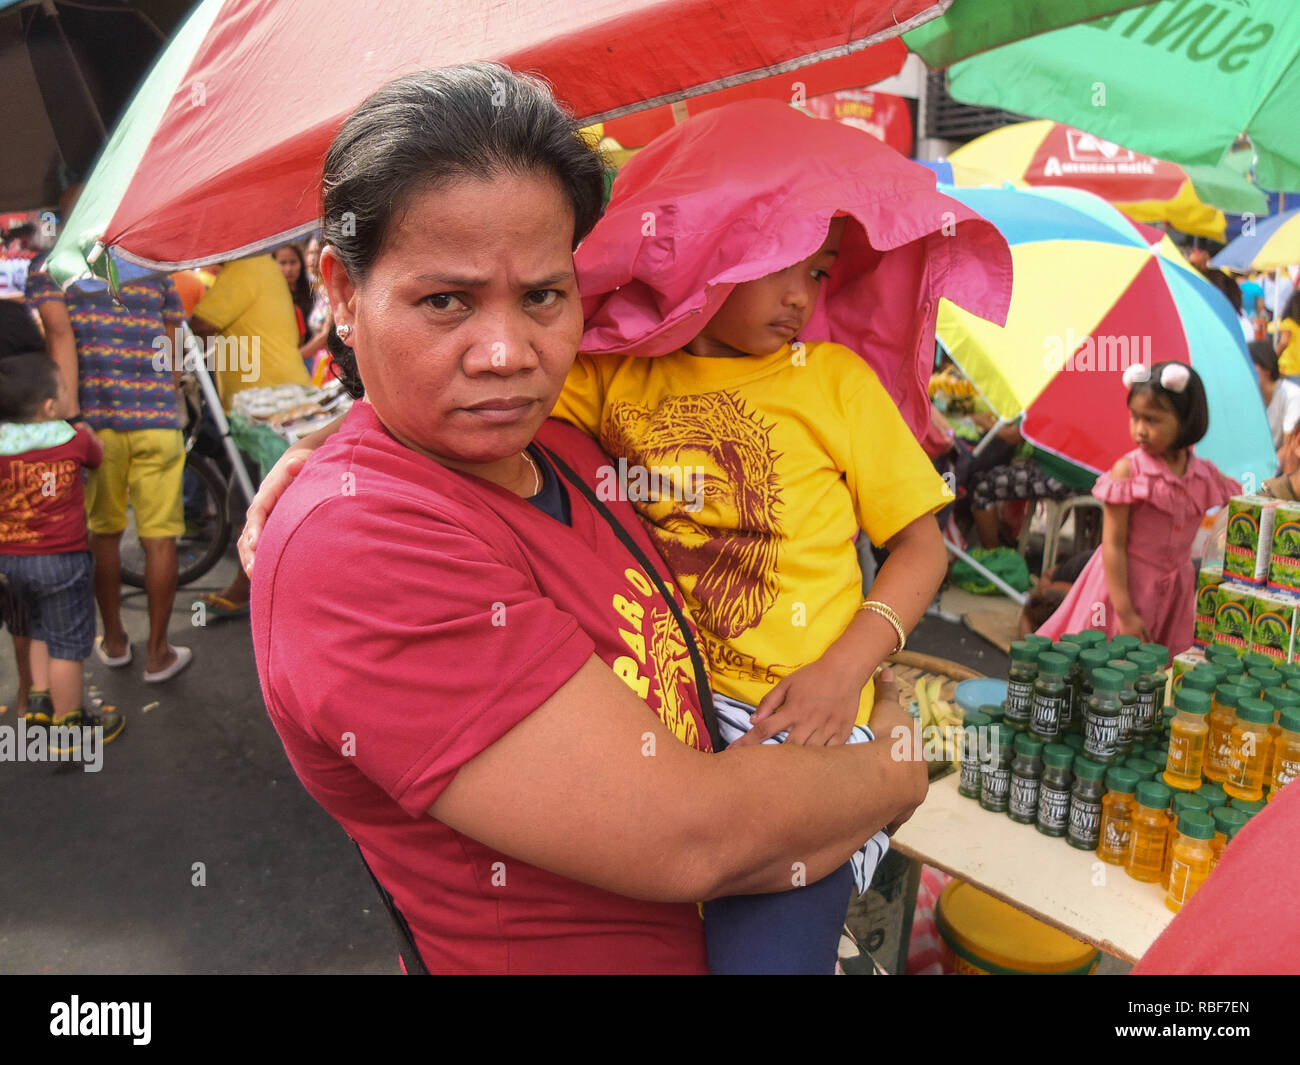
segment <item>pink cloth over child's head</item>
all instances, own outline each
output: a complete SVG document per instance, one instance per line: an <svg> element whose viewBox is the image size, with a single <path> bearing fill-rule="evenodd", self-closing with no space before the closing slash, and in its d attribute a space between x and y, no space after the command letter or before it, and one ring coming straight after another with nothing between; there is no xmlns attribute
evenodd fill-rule
<svg viewBox="0 0 1300 1065"><path fill-rule="evenodd" d="M681 348L698 334L737 284L766 276L811 256L824 241L831 218L839 212L849 216L837 263L799 340L837 342L856 350L872 366L918 438L929 424L927 385L933 358L938 297L998 324L1004 324L1011 294L1012 262L1007 242L992 224L958 201L938 193L934 175L861 130L808 115L774 100L738 102L694 117L657 138L621 168L607 212L575 254L586 323L582 351L657 357Z"/></svg>

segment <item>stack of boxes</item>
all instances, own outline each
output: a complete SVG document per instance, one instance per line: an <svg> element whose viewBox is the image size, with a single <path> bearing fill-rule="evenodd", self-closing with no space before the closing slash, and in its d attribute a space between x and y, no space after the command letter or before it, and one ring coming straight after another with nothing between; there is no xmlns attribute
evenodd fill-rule
<svg viewBox="0 0 1300 1065"><path fill-rule="evenodd" d="M1298 652L1296 633L1300 610L1300 503L1288 503L1257 495L1235 496L1229 504L1224 561L1203 566L1198 574L1196 598L1195 649L1176 656L1173 667L1173 684L1177 688L1180 675L1204 660L1204 650L1210 646L1226 647L1239 656L1248 652L1262 653L1281 663L1292 663Z"/></svg>

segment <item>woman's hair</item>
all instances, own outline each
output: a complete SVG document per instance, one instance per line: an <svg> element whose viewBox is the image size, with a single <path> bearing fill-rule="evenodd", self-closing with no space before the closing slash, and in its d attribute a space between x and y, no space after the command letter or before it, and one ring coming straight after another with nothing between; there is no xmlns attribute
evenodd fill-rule
<svg viewBox="0 0 1300 1065"><path fill-rule="evenodd" d="M1268 373L1271 380L1276 381L1280 379L1280 370L1278 356L1272 344L1266 340L1248 342L1247 348L1253 363Z"/></svg>
<svg viewBox="0 0 1300 1065"><path fill-rule="evenodd" d="M1134 383L1129 389L1128 400L1130 405L1134 396L1144 392L1150 395L1156 404L1174 414L1178 421L1180 428L1173 446L1176 450L1191 446L1199 442L1207 432L1209 419L1206 395L1202 381L1195 371L1184 363L1164 360L1152 366L1147 380ZM1180 392L1164 387L1160 382L1164 368L1173 366L1187 372L1188 378L1185 388Z"/></svg>
<svg viewBox="0 0 1300 1065"><path fill-rule="evenodd" d="M411 73L386 84L364 101L345 121L326 154L322 178L323 242L332 247L353 281L363 280L383 249L392 222L418 192L465 177L487 179L500 175L549 175L557 181L574 207L573 248L589 233L602 211L604 165L599 153L581 137L572 116L558 104L545 82L491 63L472 63ZM353 353L332 327L326 344L334 360L334 372L354 397L364 392Z"/></svg>
<svg viewBox="0 0 1300 1065"><path fill-rule="evenodd" d="M297 257L300 269L297 280L291 287L291 293L295 306L302 312L304 323L309 316L313 308L314 297L303 250L299 245L291 243L282 245L274 250L273 255L277 255L282 250L289 250Z"/></svg>
<svg viewBox="0 0 1300 1065"><path fill-rule="evenodd" d="M1294 321L1300 321L1300 286L1292 291L1285 304L1282 313L1282 319L1290 319Z"/></svg>
<svg viewBox="0 0 1300 1065"><path fill-rule="evenodd" d="M57 370L54 362L44 351L5 355L0 358L0 421L13 422L27 422L37 417L45 401L57 398L58 388Z"/></svg>

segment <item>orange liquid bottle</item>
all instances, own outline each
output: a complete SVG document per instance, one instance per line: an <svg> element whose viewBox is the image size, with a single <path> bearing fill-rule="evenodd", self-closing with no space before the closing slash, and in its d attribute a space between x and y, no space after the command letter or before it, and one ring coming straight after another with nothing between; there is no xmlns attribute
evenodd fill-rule
<svg viewBox="0 0 1300 1065"><path fill-rule="evenodd" d="M1272 705L1275 711L1274 721L1269 730L1269 754L1265 769L1264 786L1271 791L1281 739L1282 728L1280 721L1282 713L1300 708L1300 692L1279 687L1267 689L1260 698Z"/></svg>
<svg viewBox="0 0 1300 1065"><path fill-rule="evenodd" d="M1236 718L1236 711L1240 697L1252 694L1249 690L1228 682L1215 688L1209 720L1210 728L1203 765L1203 773L1206 778L1220 784L1226 779L1231 756L1231 730Z"/></svg>
<svg viewBox="0 0 1300 1065"><path fill-rule="evenodd" d="M1172 852L1171 865L1172 872L1166 898L1166 906L1175 912L1179 911L1201 886L1209 875L1213 860L1211 841L1215 833L1215 825L1209 814L1201 811L1189 810L1179 817L1179 833Z"/></svg>
<svg viewBox="0 0 1300 1065"><path fill-rule="evenodd" d="M1265 770L1269 762L1269 729L1274 719L1274 708L1266 701L1246 697L1239 701L1236 723L1233 727L1231 736L1232 756L1227 780L1223 782L1224 791L1233 799L1256 801L1262 799Z"/></svg>
<svg viewBox="0 0 1300 1065"><path fill-rule="evenodd" d="M1132 842L1126 867L1129 876L1139 881L1155 883L1161 880L1168 845L1169 827L1168 808L1172 798L1172 790L1163 784L1155 781L1145 781L1138 784L1135 792L1136 806L1132 822Z"/></svg>
<svg viewBox="0 0 1300 1065"><path fill-rule="evenodd" d="M1162 779L1170 787L1186 791L1194 791L1202 785L1202 768L1206 743L1210 731L1208 717L1211 707L1211 697L1207 692L1190 689L1184 684L1175 698L1176 713L1170 724L1170 740L1166 767Z"/></svg>
<svg viewBox="0 0 1300 1065"><path fill-rule="evenodd" d="M1136 809L1135 792L1139 778L1135 771L1121 767L1113 767L1107 772L1105 780L1108 791L1102 801L1102 810L1097 855L1108 864L1123 866L1127 864L1129 852L1132 844L1132 820Z"/></svg>
<svg viewBox="0 0 1300 1065"><path fill-rule="evenodd" d="M1213 854L1211 870L1216 866L1229 839L1247 823L1248 818L1244 812L1224 806L1212 808L1211 814L1215 824L1215 835L1210 842Z"/></svg>
<svg viewBox="0 0 1300 1065"><path fill-rule="evenodd" d="M1300 708L1284 710L1280 717L1280 732L1275 750L1271 787L1268 798L1270 802L1280 789L1300 775Z"/></svg>
<svg viewBox="0 0 1300 1065"><path fill-rule="evenodd" d="M1168 889L1172 872L1172 859L1173 847L1178 837L1180 819L1183 813L1190 811L1209 812L1210 808L1209 801L1202 796L1194 793L1179 792L1174 794L1170 810L1169 836L1162 879L1163 886Z"/></svg>

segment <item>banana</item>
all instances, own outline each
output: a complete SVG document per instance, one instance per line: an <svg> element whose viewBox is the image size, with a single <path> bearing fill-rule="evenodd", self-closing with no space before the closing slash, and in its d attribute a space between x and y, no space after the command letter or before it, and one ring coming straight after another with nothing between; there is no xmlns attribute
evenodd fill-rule
<svg viewBox="0 0 1300 1065"><path fill-rule="evenodd" d="M933 724L933 712L931 708L928 687L923 677L915 684L916 698L919 711L919 717L923 732L926 727Z"/></svg>

